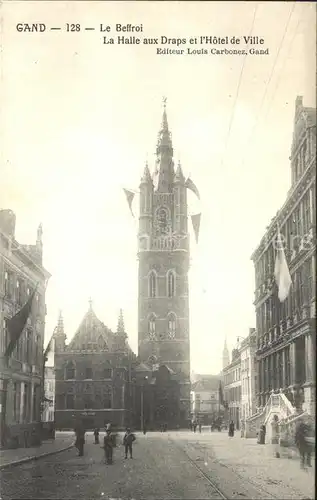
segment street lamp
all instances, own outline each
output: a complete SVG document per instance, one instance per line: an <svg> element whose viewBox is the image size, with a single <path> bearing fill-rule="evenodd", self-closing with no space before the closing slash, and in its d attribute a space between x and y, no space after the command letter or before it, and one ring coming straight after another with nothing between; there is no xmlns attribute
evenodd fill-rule
<svg viewBox="0 0 317 500"><path fill-rule="evenodd" d="M142 383L141 388L141 431L145 430L144 429L144 383ZM145 376L144 379L145 382L148 378L148 376Z"/></svg>

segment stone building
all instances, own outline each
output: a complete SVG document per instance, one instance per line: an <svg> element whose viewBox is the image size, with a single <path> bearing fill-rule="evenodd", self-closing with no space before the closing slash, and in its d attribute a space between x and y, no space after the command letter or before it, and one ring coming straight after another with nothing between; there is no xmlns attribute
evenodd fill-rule
<svg viewBox="0 0 317 500"><path fill-rule="evenodd" d="M193 420L197 419L204 425L210 425L215 419L219 417L220 412L219 389L220 379L219 375L196 375L194 380L192 380L191 391L191 417Z"/></svg>
<svg viewBox="0 0 317 500"><path fill-rule="evenodd" d="M55 371L54 367L50 366L45 366L44 373L44 394L45 398L43 402L42 415L42 422L50 422L54 421L55 415L54 416L55 410Z"/></svg>
<svg viewBox="0 0 317 500"><path fill-rule="evenodd" d="M127 336L124 330L122 312L119 318L117 331L113 332L99 320L93 310L90 301L90 306L72 340L67 345L62 317L60 317L54 334L55 402L55 421L57 429L72 429L79 418L88 430L97 427L103 428L109 421L121 429L131 423L132 402L129 398L129 383L131 379L131 362L133 362L134 356L127 342Z"/></svg>
<svg viewBox="0 0 317 500"><path fill-rule="evenodd" d="M42 261L43 246L42 241L42 226L38 227L36 243L32 245L23 245L17 242L15 235L16 216L11 210L0 210L0 358L1 428L7 430L7 437L12 446L27 445L30 441L31 430L40 422L44 330L46 313L45 296L46 286L50 275L43 266ZM10 340L7 325L8 320L16 314L28 300L37 284L37 289L33 301L32 310L17 345L10 358L7 365L4 354Z"/></svg>
<svg viewBox="0 0 317 500"><path fill-rule="evenodd" d="M146 165L140 186L139 245L139 286L138 339L140 360L154 372L158 372L159 367L165 366L164 376L170 379L171 397L169 399L166 379L166 400L164 404L158 403L156 398L152 398L156 406L152 412L154 420L157 424L163 420L167 421L169 426L187 425L190 417L190 352L189 329L188 277L189 263L189 243L186 183L180 163L174 171L173 150L171 136L168 126L166 111L164 106L163 118L157 148L157 177L152 179L148 166ZM174 400L176 392L175 384L179 386L177 405Z"/></svg>
<svg viewBox="0 0 317 500"><path fill-rule="evenodd" d="M224 368L222 372L223 381L224 387L224 399L228 405L228 408L226 413L229 423L231 420L234 422L236 431L240 429L241 411L241 354L239 349L235 348L232 352L232 358L231 363Z"/></svg>
<svg viewBox="0 0 317 500"><path fill-rule="evenodd" d="M252 256L255 268L255 279L256 283L255 298L257 338L258 382L257 402L259 407L264 407L272 394L283 394L294 407L299 407L311 413L315 412L316 294L316 126L316 109L304 107L302 97L297 97L295 107L294 128L290 160L292 183L285 202L271 222L257 249ZM276 241L278 226L282 235L285 254L292 280L292 284L288 298L282 303L278 300L277 289L274 278L274 266L276 251Z"/></svg>
<svg viewBox="0 0 317 500"><path fill-rule="evenodd" d="M248 337L242 341L239 347L241 363L241 425L242 435L245 437L254 437L247 434L249 433L245 431L246 426L244 421L256 413L256 394L257 374L256 367L257 369L256 356L256 330L251 327Z"/></svg>

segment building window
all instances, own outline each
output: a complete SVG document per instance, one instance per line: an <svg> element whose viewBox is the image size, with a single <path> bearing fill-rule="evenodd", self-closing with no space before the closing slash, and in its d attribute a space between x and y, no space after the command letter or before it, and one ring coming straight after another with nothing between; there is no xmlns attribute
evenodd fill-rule
<svg viewBox="0 0 317 500"><path fill-rule="evenodd" d="M111 379L112 377L112 369L110 368L104 368L103 371L103 378L106 379Z"/></svg>
<svg viewBox="0 0 317 500"><path fill-rule="evenodd" d="M88 379L92 379L92 368L88 367L85 370L85 378Z"/></svg>
<svg viewBox="0 0 317 500"><path fill-rule="evenodd" d="M16 282L16 301L18 305L22 305L22 283L20 279L19 278Z"/></svg>
<svg viewBox="0 0 317 500"><path fill-rule="evenodd" d="M174 313L170 313L168 317L168 334L169 338L173 339L176 335L176 317Z"/></svg>
<svg viewBox="0 0 317 500"><path fill-rule="evenodd" d="M74 409L74 395L72 394L67 394L66 399L66 409Z"/></svg>
<svg viewBox="0 0 317 500"><path fill-rule="evenodd" d="M105 396L103 402L103 408L106 409L110 409L112 406L111 399L111 395L109 394Z"/></svg>
<svg viewBox="0 0 317 500"><path fill-rule="evenodd" d="M168 290L167 291L168 297L172 297L175 296L175 274L173 271L169 271L167 275L167 286Z"/></svg>
<svg viewBox="0 0 317 500"><path fill-rule="evenodd" d="M162 207L157 212L157 224L158 234L164 234L167 232L168 228L168 213L167 209Z"/></svg>
<svg viewBox="0 0 317 500"><path fill-rule="evenodd" d="M17 402L18 404L17 397L17 383L14 383L13 386L13 421L16 422L17 420L17 408L18 410Z"/></svg>
<svg viewBox="0 0 317 500"><path fill-rule="evenodd" d="M23 403L23 422L27 422L26 421L28 417L28 386L25 382L24 386Z"/></svg>
<svg viewBox="0 0 317 500"><path fill-rule="evenodd" d="M7 271L5 271L4 276L4 289L5 295L7 298L11 298L11 273L10 273Z"/></svg>
<svg viewBox="0 0 317 500"><path fill-rule="evenodd" d="M149 297L151 298L155 298L157 294L157 277L154 271L153 270L150 274L148 279L149 281L148 285L149 289Z"/></svg>
<svg viewBox="0 0 317 500"><path fill-rule="evenodd" d="M25 347L26 345L25 358L25 362L29 364L33 363L32 362L32 335L31 331L27 330L25 336L26 334L26 340Z"/></svg>
<svg viewBox="0 0 317 500"><path fill-rule="evenodd" d="M69 362L66 367L66 380L73 379L75 379L75 366L73 362Z"/></svg>
<svg viewBox="0 0 317 500"><path fill-rule="evenodd" d="M154 339L156 334L156 329L155 316L156 315L152 314L149 319L149 335L151 339Z"/></svg>

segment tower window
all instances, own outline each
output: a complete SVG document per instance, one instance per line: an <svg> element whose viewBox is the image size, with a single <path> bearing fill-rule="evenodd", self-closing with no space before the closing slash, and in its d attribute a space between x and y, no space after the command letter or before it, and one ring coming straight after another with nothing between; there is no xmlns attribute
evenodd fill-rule
<svg viewBox="0 0 317 500"><path fill-rule="evenodd" d="M92 368L88 367L85 370L85 378L88 379L92 379Z"/></svg>
<svg viewBox="0 0 317 500"><path fill-rule="evenodd" d="M75 367L73 362L69 362L66 367L66 380L73 379L75 379Z"/></svg>
<svg viewBox="0 0 317 500"><path fill-rule="evenodd" d="M152 271L149 276L149 297L154 298L156 297L157 291L157 279L156 274Z"/></svg>
<svg viewBox="0 0 317 500"><path fill-rule="evenodd" d="M167 289L168 295L168 297L172 297L175 296L175 274L173 271L169 271L167 275L167 285L168 291Z"/></svg>
<svg viewBox="0 0 317 500"><path fill-rule="evenodd" d="M149 319L149 335L151 339L154 339L156 335L156 329L155 316L153 315L151 315Z"/></svg>
<svg viewBox="0 0 317 500"><path fill-rule="evenodd" d="M176 317L174 313L170 313L168 317L168 335L171 339L175 338L176 332Z"/></svg>
<svg viewBox="0 0 317 500"><path fill-rule="evenodd" d="M157 226L158 230L161 234L165 234L167 232L168 226L168 213L167 209L162 207L157 212Z"/></svg>

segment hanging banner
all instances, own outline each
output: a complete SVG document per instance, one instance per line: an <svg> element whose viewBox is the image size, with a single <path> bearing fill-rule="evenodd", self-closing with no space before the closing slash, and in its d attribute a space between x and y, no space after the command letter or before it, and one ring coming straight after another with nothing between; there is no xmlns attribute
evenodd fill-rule
<svg viewBox="0 0 317 500"><path fill-rule="evenodd" d="M200 195L197 187L194 183L190 178L188 178L185 183L186 188L190 189L198 198L200 201Z"/></svg>
<svg viewBox="0 0 317 500"><path fill-rule="evenodd" d="M197 243L198 243L199 233L201 217L201 213L197 214L191 215L192 224L195 236L196 242Z"/></svg>
<svg viewBox="0 0 317 500"><path fill-rule="evenodd" d="M134 218L134 215L132 209L132 204L135 194L135 193L131 191L124 188L123 188L128 204L132 215Z"/></svg>

